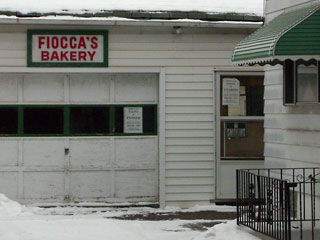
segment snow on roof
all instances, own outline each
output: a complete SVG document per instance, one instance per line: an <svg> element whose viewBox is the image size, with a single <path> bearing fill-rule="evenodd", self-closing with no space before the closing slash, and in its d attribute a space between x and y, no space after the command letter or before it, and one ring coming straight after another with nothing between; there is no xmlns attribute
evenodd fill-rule
<svg viewBox="0 0 320 240"><path fill-rule="evenodd" d="M18 12L25 14L34 13L34 12L43 14L50 13L60 13L77 14L98 13L110 11L136 11L159 12L169 12L173 11L215 13L222 13L220 14L230 13L250 15L261 16L263 15L263 0L201 0L196 1L194 0L156 0L158 1L149 0L73 0L0 0L0 12Z"/></svg>

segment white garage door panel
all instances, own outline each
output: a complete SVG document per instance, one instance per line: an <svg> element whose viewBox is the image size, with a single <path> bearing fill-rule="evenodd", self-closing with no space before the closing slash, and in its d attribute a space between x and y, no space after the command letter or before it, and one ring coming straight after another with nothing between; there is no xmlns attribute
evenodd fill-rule
<svg viewBox="0 0 320 240"><path fill-rule="evenodd" d="M110 139L70 139L70 163L71 167L75 168L79 167L81 168L85 167L89 168L104 167L111 167L110 144Z"/></svg>
<svg viewBox="0 0 320 240"><path fill-rule="evenodd" d="M115 150L116 160L116 166L120 168L156 168L157 162L158 148L157 139L156 137L140 138L125 138L115 139L115 144L116 152Z"/></svg>
<svg viewBox="0 0 320 240"><path fill-rule="evenodd" d="M106 198L111 197L111 180L110 176L111 176L109 171L81 171L77 172L70 172L70 187L71 195L75 200L79 199L86 200L84 199L102 198Z"/></svg>
<svg viewBox="0 0 320 240"><path fill-rule="evenodd" d="M0 137L0 191L12 198L26 203L35 202L62 202L66 200L85 201L106 201L111 202L128 201L132 202L145 201L158 201L158 136L104 136L78 136L48 137L44 136L30 137ZM16 74L0 74L0 104L53 105L93 105L106 104L110 105L125 104L158 104L158 74L152 73L25 73Z"/></svg>
<svg viewBox="0 0 320 240"><path fill-rule="evenodd" d="M115 84L115 102L119 103L124 102L157 102L158 97L157 94L157 74L120 74L116 75Z"/></svg>
<svg viewBox="0 0 320 240"><path fill-rule="evenodd" d="M17 166L18 164L18 140L2 139L4 140L0 140L0 167L9 166Z"/></svg>
<svg viewBox="0 0 320 240"><path fill-rule="evenodd" d="M23 98L25 102L63 102L64 98L64 79L65 75L59 74L28 74L24 76L23 89Z"/></svg>
<svg viewBox="0 0 320 240"><path fill-rule="evenodd" d="M3 103L10 102L14 102L14 103L18 101L18 81L21 81L22 79L22 75L2 74L0 74L0 102Z"/></svg>
<svg viewBox="0 0 320 240"><path fill-rule="evenodd" d="M70 76L70 102L79 103L79 102L88 103L96 102L97 103L106 103L110 101L110 82L113 75L93 74L74 74Z"/></svg>
<svg viewBox="0 0 320 240"><path fill-rule="evenodd" d="M58 172L48 171L46 172L24 172L23 179L24 187L23 185L24 191L24 199L64 199L64 172Z"/></svg>
<svg viewBox="0 0 320 240"><path fill-rule="evenodd" d="M64 154L64 150L65 146L64 139L59 140L55 139L42 139L24 139L23 144L23 161L25 166L29 166L52 167L56 167L63 168L65 165Z"/></svg>
<svg viewBox="0 0 320 240"><path fill-rule="evenodd" d="M157 180L156 174L154 170L150 170L146 171L146 170L137 171L131 170L133 171L117 171L115 180L116 182L115 187L115 191L116 197L125 198L134 198L149 197L153 197L157 196L156 186L156 178Z"/></svg>
<svg viewBox="0 0 320 240"><path fill-rule="evenodd" d="M1 193L2 193L6 195L10 198L13 199L17 199L18 197L18 173L16 172L0 172L0 185Z"/></svg>

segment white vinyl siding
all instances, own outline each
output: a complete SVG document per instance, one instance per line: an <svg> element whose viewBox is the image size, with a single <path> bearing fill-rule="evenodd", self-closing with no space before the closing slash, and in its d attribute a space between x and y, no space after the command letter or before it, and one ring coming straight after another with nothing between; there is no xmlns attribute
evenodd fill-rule
<svg viewBox="0 0 320 240"><path fill-rule="evenodd" d="M282 93L283 88L282 81L282 67L278 65L275 67L265 67L265 126L264 124L265 130L264 138L265 144L265 163L266 167L271 168L300 167L320 167L319 157L320 153L320 125L319 121L320 115L320 106L317 104L308 104L293 106L283 106Z"/></svg>

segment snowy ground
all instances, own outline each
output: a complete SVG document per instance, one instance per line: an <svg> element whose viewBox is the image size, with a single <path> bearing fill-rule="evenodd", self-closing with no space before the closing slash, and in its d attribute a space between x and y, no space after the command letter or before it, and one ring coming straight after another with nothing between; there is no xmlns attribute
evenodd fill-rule
<svg viewBox="0 0 320 240"><path fill-rule="evenodd" d="M114 208L110 207L102 208L64 207L48 208L26 207L10 200L0 193L0 240L97 240L101 239L114 240L197 240L257 240L248 229L238 227L234 220L230 220L218 219L214 220L192 219L185 219L157 220L150 221L138 219L130 220L130 216L146 216L158 214L162 216L176 214L189 215L196 214L200 212L217 211L220 217L235 210L233 207L224 207L212 206L198 207L182 210L177 208L157 209L145 207L123 208ZM215 221L221 223L203 232L187 227L191 224L211 222Z"/></svg>

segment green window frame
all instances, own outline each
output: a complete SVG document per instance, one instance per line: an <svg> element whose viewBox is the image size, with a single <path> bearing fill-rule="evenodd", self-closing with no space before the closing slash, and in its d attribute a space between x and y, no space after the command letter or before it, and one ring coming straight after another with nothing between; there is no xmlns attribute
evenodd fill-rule
<svg viewBox="0 0 320 240"><path fill-rule="evenodd" d="M1 134L0 132L0 137L54 137L83 136L133 136L158 135L158 113L157 104L123 104L119 105L115 104L104 104L94 105L87 104L83 105L0 105L0 109L5 108L17 109L18 113L18 129L17 133L13 134ZM63 133L59 134L28 134L24 132L24 110L28 108L58 108L63 109ZM108 127L109 125L108 133L70 133L70 108L82 108L101 108L105 107L108 108L109 114L109 120ZM123 108L126 107L142 107L143 109L146 107L154 109L153 114L153 131L138 133L120 133L115 131L116 117L116 109Z"/></svg>
<svg viewBox="0 0 320 240"><path fill-rule="evenodd" d="M320 104L320 62L318 61L312 60L308 62L303 61L299 60L298 61L286 60L283 64L283 106L293 106L299 104ZM303 66L314 66L317 73L315 90L316 96L314 101L303 101L299 100L298 93L301 86L299 80L298 67L302 65Z"/></svg>

